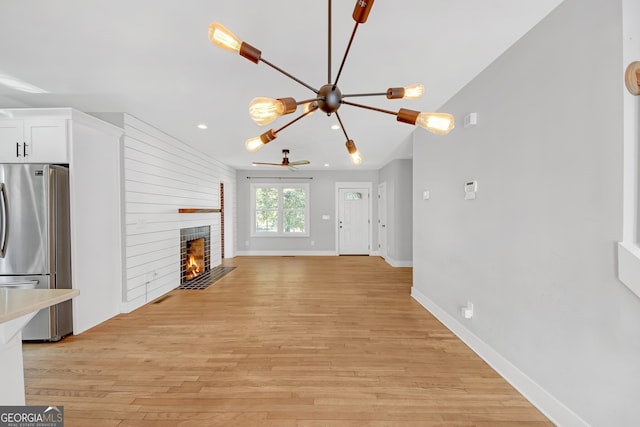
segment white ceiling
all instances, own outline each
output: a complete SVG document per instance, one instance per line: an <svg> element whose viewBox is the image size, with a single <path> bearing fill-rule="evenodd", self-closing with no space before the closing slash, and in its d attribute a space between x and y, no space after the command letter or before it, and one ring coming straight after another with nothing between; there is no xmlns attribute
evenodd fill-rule
<svg viewBox="0 0 640 427"><path fill-rule="evenodd" d="M32 0L26 1L0 0L0 75L9 76L42 89L44 93L27 93L0 84L0 107L72 107L87 112L125 112L151 124L174 137L235 168L248 169L252 161L280 162L282 148L291 149L290 160L308 159L312 162L306 169L324 169L327 162L331 169L352 169L344 143L344 133L329 128L338 121L319 112L280 132L277 139L252 155L244 150L244 140L287 123L295 114L281 118L265 128L256 126L247 115L248 104L255 96L312 98L314 93L263 64L258 65L212 45L206 36L209 23L219 21L243 40L262 50L262 57L316 88L327 83L327 0L251 0L242 2L214 0L167 1L163 0ZM350 99L354 101L394 111L403 108L434 112L563 0L376 0L367 23L360 25L338 86L345 93L383 92L387 89L421 81L427 90L422 100L388 100L384 97ZM344 106L339 111L349 137L355 141L364 158L361 169L377 169L396 158L410 157L408 137L415 127L397 122L391 115ZM356 0L333 0L333 79L355 24L351 16ZM207 123L208 130L196 129L198 123Z"/></svg>

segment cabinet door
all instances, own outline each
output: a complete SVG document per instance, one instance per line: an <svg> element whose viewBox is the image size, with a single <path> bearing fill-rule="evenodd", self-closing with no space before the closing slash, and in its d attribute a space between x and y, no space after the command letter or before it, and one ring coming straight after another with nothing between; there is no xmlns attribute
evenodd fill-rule
<svg viewBox="0 0 640 427"><path fill-rule="evenodd" d="M23 120L0 120L0 162L9 163L22 162L24 153L23 148L24 137L23 136Z"/></svg>
<svg viewBox="0 0 640 427"><path fill-rule="evenodd" d="M42 119L24 120L24 129L26 149L27 156L24 161L31 163L68 163L67 124L67 120L63 118L49 119Z"/></svg>

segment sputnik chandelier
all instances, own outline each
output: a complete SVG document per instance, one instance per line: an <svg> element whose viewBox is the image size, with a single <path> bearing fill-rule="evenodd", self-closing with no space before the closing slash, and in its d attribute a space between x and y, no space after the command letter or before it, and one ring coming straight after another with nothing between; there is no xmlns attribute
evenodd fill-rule
<svg viewBox="0 0 640 427"><path fill-rule="evenodd" d="M304 105L303 114L276 130L272 129L258 136L247 140L245 146L248 151L255 152L264 145L277 138L279 132L303 118L311 114L318 109L330 116L335 113L347 141L346 146L353 164L358 165L362 163L362 157L353 140L348 136L338 111L342 104L394 115L399 122L420 126L434 133L442 135L449 133L454 128L454 117L446 113L420 112L402 108L397 112L351 102L345 99L353 97L385 96L389 99L418 99L424 94L424 86L420 83L400 88L389 88L386 92L378 93L343 94L338 87L338 82L359 25L365 23L375 0L357 0L352 17L356 22L336 77L332 82L331 49L331 29L332 1L328 0L328 83L317 89L311 86L264 59L261 51L247 43L240 40L220 23L215 22L210 24L208 33L210 41L221 48L232 51L257 64L261 62L267 65L315 93L315 98L299 101L289 97L275 99L262 97L254 98L249 105L249 115L259 125L267 125L282 115L294 113L299 105Z"/></svg>

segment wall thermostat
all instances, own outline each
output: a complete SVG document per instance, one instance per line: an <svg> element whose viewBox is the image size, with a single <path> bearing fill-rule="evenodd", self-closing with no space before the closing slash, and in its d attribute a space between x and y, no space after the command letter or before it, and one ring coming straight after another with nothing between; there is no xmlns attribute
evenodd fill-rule
<svg viewBox="0 0 640 427"><path fill-rule="evenodd" d="M476 198L477 186L477 181L468 181L466 182L465 183L465 200L472 200Z"/></svg>
<svg viewBox="0 0 640 427"><path fill-rule="evenodd" d="M469 113L471 114L467 114L464 118L464 128L468 128L477 125L477 113Z"/></svg>

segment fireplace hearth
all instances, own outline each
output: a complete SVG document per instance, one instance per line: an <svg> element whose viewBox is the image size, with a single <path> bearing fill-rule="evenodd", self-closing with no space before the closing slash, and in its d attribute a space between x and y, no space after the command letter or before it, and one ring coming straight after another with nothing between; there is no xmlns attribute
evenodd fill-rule
<svg viewBox="0 0 640 427"><path fill-rule="evenodd" d="M180 288L199 287L206 285L210 278L210 226L202 226L198 227L184 228L180 230L180 267L181 277Z"/></svg>

